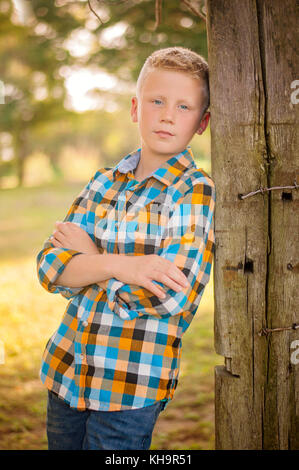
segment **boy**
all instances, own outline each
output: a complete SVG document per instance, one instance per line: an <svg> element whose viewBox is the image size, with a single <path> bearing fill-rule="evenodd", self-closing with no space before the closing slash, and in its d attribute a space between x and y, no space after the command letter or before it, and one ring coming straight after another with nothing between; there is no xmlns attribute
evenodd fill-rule
<svg viewBox="0 0 299 470"><path fill-rule="evenodd" d="M210 115L207 111L209 104L208 65L201 56L185 48L172 47L156 51L146 60L137 82L137 95L132 98L131 117L139 126L141 148L124 158L113 169L103 168L98 171L73 203L64 221L56 223L56 229L37 256L39 281L49 292L61 294L70 300L61 324L46 345L40 373L42 381L48 389L47 430L49 449L149 449L156 419L173 395L177 384L181 351L181 338L193 318L210 275L214 244L213 217L216 187L210 177L201 169L197 169L188 143L195 133L201 134L207 127Z"/></svg>

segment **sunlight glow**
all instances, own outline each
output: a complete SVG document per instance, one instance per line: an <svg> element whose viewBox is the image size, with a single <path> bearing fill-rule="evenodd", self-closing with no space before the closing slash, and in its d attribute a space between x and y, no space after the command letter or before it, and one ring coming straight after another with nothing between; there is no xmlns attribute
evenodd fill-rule
<svg viewBox="0 0 299 470"><path fill-rule="evenodd" d="M93 94L89 92L94 89L97 89L101 91L109 91L116 87L117 82L116 78L104 72L91 70L86 68L71 72L66 79L66 86L68 90L70 101L70 106L77 111L81 112L105 106L104 105L103 98L97 97Z"/></svg>

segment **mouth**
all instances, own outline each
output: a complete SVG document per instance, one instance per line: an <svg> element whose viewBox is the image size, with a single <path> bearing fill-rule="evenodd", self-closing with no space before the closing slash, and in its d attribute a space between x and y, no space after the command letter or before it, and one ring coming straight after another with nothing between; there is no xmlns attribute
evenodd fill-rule
<svg viewBox="0 0 299 470"><path fill-rule="evenodd" d="M159 130L158 131L154 131L154 133L161 137L172 137L175 135L167 131Z"/></svg>

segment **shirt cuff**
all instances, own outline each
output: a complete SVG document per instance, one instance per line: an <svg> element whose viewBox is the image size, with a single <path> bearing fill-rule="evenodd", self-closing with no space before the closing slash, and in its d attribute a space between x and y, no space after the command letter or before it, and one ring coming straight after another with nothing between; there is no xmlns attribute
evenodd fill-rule
<svg viewBox="0 0 299 470"><path fill-rule="evenodd" d="M55 290L51 292L57 294L58 293L62 295L64 297L68 299L70 299L73 297L74 297L80 293L84 287L81 287L75 288L63 286L55 285Z"/></svg>
<svg viewBox="0 0 299 470"><path fill-rule="evenodd" d="M44 259L39 269L40 278L42 282L45 280L47 285L47 290L52 293L59 293L66 296L66 298L70 298L78 294L83 287L73 288L71 287L61 286L54 284L56 280L62 273L69 262L74 256L81 254L81 253L77 251L64 248L56 248L45 255Z"/></svg>
<svg viewBox="0 0 299 470"><path fill-rule="evenodd" d="M129 309L127 304L120 298L117 291L126 284L114 278L110 278L107 287L107 300L108 306L112 312L116 313L121 319L126 320L131 320L136 318L139 316L138 311L132 310Z"/></svg>

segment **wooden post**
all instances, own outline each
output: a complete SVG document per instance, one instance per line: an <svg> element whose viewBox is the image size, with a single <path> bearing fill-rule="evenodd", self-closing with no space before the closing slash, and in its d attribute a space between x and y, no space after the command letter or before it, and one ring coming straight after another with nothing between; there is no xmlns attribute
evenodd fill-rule
<svg viewBox="0 0 299 470"><path fill-rule="evenodd" d="M298 72L298 58L296 50L298 44L296 0L255 0L207 0L207 21L211 98L212 176L216 185L214 281L215 297L215 351L224 357L224 365L215 368L215 413L216 449L299 449L299 330L295 324L299 324L298 244L299 224L298 209L299 201L299 164L298 119L299 103L294 88ZM259 188L290 186L283 189L264 190L244 198L246 194ZM275 331L262 331L281 327L286 329Z"/></svg>

